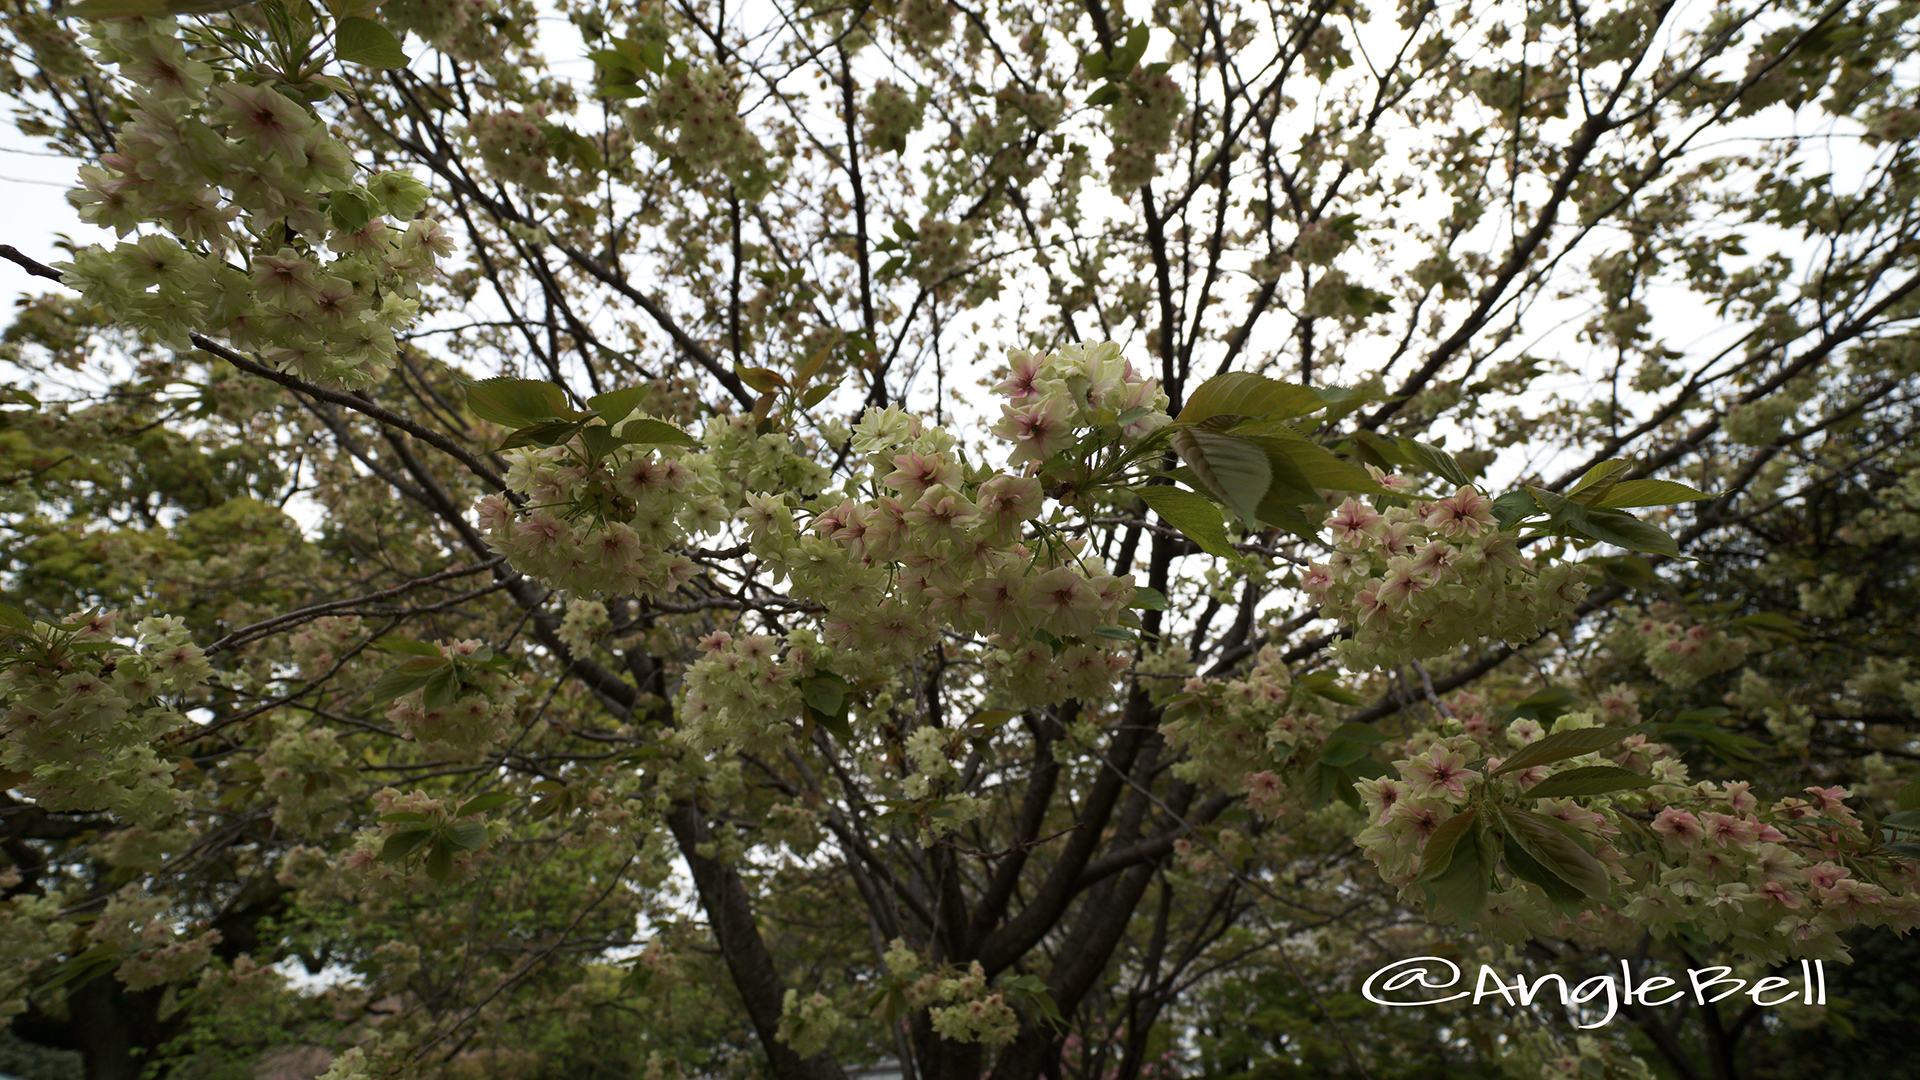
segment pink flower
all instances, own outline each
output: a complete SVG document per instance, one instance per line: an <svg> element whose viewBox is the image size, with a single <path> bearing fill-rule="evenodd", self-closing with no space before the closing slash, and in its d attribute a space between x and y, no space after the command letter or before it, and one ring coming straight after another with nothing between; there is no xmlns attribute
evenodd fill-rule
<svg viewBox="0 0 1920 1080"><path fill-rule="evenodd" d="M992 428L993 434L1016 444L1016 448L1009 458L1010 465L1025 462L1044 462L1067 443L1071 428L1063 399L1056 396L1044 396L1019 407L1002 406L1003 418Z"/></svg>
<svg viewBox="0 0 1920 1080"><path fill-rule="evenodd" d="M1698 819L1688 812L1674 807L1670 807L1661 811L1652 824L1653 831L1660 834L1670 842L1683 846L1690 846L1705 835L1705 830Z"/></svg>
<svg viewBox="0 0 1920 1080"><path fill-rule="evenodd" d="M313 121L302 107L269 87L229 83L213 90L213 96L219 103L215 121L227 124L230 137L292 167L301 168L307 164L306 135Z"/></svg>
<svg viewBox="0 0 1920 1080"><path fill-rule="evenodd" d="M1035 385L1044 357L1016 349L1009 352L1010 375L994 388L996 392L1008 396L1016 403L1038 393Z"/></svg>
<svg viewBox="0 0 1920 1080"><path fill-rule="evenodd" d="M1365 504L1348 497L1327 520L1335 544L1349 544L1357 546L1383 519L1381 515Z"/></svg>
<svg viewBox="0 0 1920 1080"><path fill-rule="evenodd" d="M1731 844L1742 846L1752 843L1755 839L1754 831L1747 823L1728 815L1710 812L1704 825L1707 834L1718 846L1725 847Z"/></svg>
<svg viewBox="0 0 1920 1080"><path fill-rule="evenodd" d="M1477 775L1466 768L1466 759L1458 752L1435 746L1419 757L1413 759L1404 774L1418 797L1425 798L1443 796L1450 801L1460 801L1466 798L1465 781Z"/></svg>
<svg viewBox="0 0 1920 1080"><path fill-rule="evenodd" d="M1494 527L1495 521L1491 511L1492 503L1472 487L1460 487L1453 496L1430 504L1425 516L1425 524L1439 534L1451 538L1463 536L1477 537Z"/></svg>
<svg viewBox="0 0 1920 1080"><path fill-rule="evenodd" d="M1809 787L1802 790L1813 796L1813 803L1819 810L1828 811L1843 807L1843 800L1852 796L1850 790L1842 786L1835 786L1827 788Z"/></svg>
<svg viewBox="0 0 1920 1080"><path fill-rule="evenodd" d="M961 471L958 465L946 462L938 455L923 455L916 452L910 452L893 458L894 471L881 478L883 484L900 491L900 497L907 502L917 501L928 490L936 486L953 487L961 481Z"/></svg>

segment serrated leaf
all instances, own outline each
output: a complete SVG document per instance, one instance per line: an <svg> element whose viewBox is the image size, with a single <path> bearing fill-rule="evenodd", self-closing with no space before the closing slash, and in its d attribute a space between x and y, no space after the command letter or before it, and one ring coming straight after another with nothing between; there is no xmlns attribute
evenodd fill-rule
<svg viewBox="0 0 1920 1080"><path fill-rule="evenodd" d="M1218 416L1239 416L1251 419L1278 420L1307 415L1325 407L1329 402L1319 391L1246 372L1226 372L1208 379L1190 393L1175 421L1184 424L1193 424Z"/></svg>
<svg viewBox="0 0 1920 1080"><path fill-rule="evenodd" d="M1686 485L1672 481L1653 479L1636 479L1619 482L1601 498L1590 503L1594 507L1614 509L1636 507L1669 505L1686 502L1712 499L1717 497Z"/></svg>
<svg viewBox="0 0 1920 1080"><path fill-rule="evenodd" d="M1340 724L1328 737L1345 739L1368 745L1378 745L1387 741L1388 736L1373 725L1354 722Z"/></svg>
<svg viewBox="0 0 1920 1080"><path fill-rule="evenodd" d="M1158 590L1144 586L1135 586L1134 593L1128 606L1135 609L1164 611L1169 609L1169 602L1166 596Z"/></svg>
<svg viewBox="0 0 1920 1080"><path fill-rule="evenodd" d="M1881 825L1904 831L1920 831L1920 809L1909 809L1892 813L1881 819Z"/></svg>
<svg viewBox="0 0 1920 1080"><path fill-rule="evenodd" d="M1547 819L1529 812L1510 807L1501 807L1500 815L1507 827L1505 831L1523 850L1545 869L1591 898L1603 900L1611 893L1611 883L1605 866Z"/></svg>
<svg viewBox="0 0 1920 1080"><path fill-rule="evenodd" d="M1608 459L1590 468L1574 486L1565 493L1565 497L1590 506L1606 494L1618 483L1620 476L1631 469L1633 463L1627 459Z"/></svg>
<svg viewBox="0 0 1920 1080"><path fill-rule="evenodd" d="M766 394L788 385L787 380L779 373L766 367L735 367L735 373L743 383L760 393Z"/></svg>
<svg viewBox="0 0 1920 1080"><path fill-rule="evenodd" d="M442 671L451 671L451 661L444 658L437 659L421 657L405 661L380 676L369 690L369 705L379 705L421 688Z"/></svg>
<svg viewBox="0 0 1920 1080"><path fill-rule="evenodd" d="M810 388L801 396L800 404L803 409L809 410L815 407L836 389L832 383L824 383Z"/></svg>
<svg viewBox="0 0 1920 1080"><path fill-rule="evenodd" d="M1235 426L1229 431L1233 435L1252 439L1268 451L1270 459L1283 458L1306 486L1390 498L1398 493L1377 483L1361 467L1340 458L1280 421L1261 420Z"/></svg>
<svg viewBox="0 0 1920 1080"><path fill-rule="evenodd" d="M1458 926L1465 928L1472 924L1484 905L1487 891L1489 868L1483 864L1476 842L1454 844L1453 856L1444 871L1427 882L1439 906L1453 916Z"/></svg>
<svg viewBox="0 0 1920 1080"><path fill-rule="evenodd" d="M394 812L378 816L377 821L384 823L426 823L429 819L428 815L418 812Z"/></svg>
<svg viewBox="0 0 1920 1080"><path fill-rule="evenodd" d="M339 20L335 28L335 53L340 60L378 69L403 69L409 61L400 42L389 29L367 18L349 17Z"/></svg>
<svg viewBox="0 0 1920 1080"><path fill-rule="evenodd" d="M1169 444L1207 488L1224 504L1236 512L1251 530L1257 527L1257 511L1273 480L1273 471L1264 448L1252 442L1202 428L1184 426L1176 429L1169 438Z"/></svg>
<svg viewBox="0 0 1920 1080"><path fill-rule="evenodd" d="M1493 775L1502 775L1579 756L1611 747L1632 734L1644 732L1643 726L1625 727L1613 727L1609 726L1557 732L1548 735L1522 748L1503 762Z"/></svg>
<svg viewBox="0 0 1920 1080"><path fill-rule="evenodd" d="M520 796L506 792L489 792L465 801L457 810L455 816L462 817L485 812L518 801Z"/></svg>
<svg viewBox="0 0 1920 1080"><path fill-rule="evenodd" d="M1920 810L1920 782L1911 782L1901 787L1897 793L1896 797L1898 809L1902 811L1913 810Z"/></svg>
<svg viewBox="0 0 1920 1080"><path fill-rule="evenodd" d="M1432 880L1447 871L1462 840L1470 836L1472 828L1477 820L1479 811L1475 809L1469 809L1451 817L1440 824L1429 838L1422 853L1420 881Z"/></svg>
<svg viewBox="0 0 1920 1080"><path fill-rule="evenodd" d="M453 862L452 858L454 850L449 841L437 841L431 846L426 863L426 870L430 878L437 882L443 882L451 876Z"/></svg>
<svg viewBox="0 0 1920 1080"><path fill-rule="evenodd" d="M371 642L371 647L377 650L438 659L442 659L443 655L440 649L433 645L397 635L384 635Z"/></svg>
<svg viewBox="0 0 1920 1080"><path fill-rule="evenodd" d="M1097 636L1111 640L1134 641L1140 640L1138 634L1134 631L1125 627L1115 626L1097 626L1094 631Z"/></svg>
<svg viewBox="0 0 1920 1080"><path fill-rule="evenodd" d="M486 837L486 827L483 822L475 821L459 822L449 828L446 835L448 845L457 850L478 850L485 845Z"/></svg>
<svg viewBox="0 0 1920 1080"><path fill-rule="evenodd" d="M638 386L596 395L588 399L587 403L589 408L611 424L616 424L627 417L649 395L650 387Z"/></svg>
<svg viewBox="0 0 1920 1080"><path fill-rule="evenodd" d="M21 610L11 605L0 603L0 626L27 633L31 633L33 626L33 621Z"/></svg>
<svg viewBox="0 0 1920 1080"><path fill-rule="evenodd" d="M584 420L590 415L568 407L566 393L559 387L547 382L501 376L467 384L467 408L477 417L514 430L542 423Z"/></svg>
<svg viewBox="0 0 1920 1080"><path fill-rule="evenodd" d="M1503 530L1510 529L1516 522L1539 513L1541 508L1531 494L1525 490L1517 490L1505 493L1493 500L1491 507L1497 526Z"/></svg>
<svg viewBox="0 0 1920 1080"><path fill-rule="evenodd" d="M1617 766L1603 765L1582 767L1555 774L1524 793L1525 798L1576 797L1597 795L1622 790L1650 787L1656 782L1651 778Z"/></svg>
<svg viewBox="0 0 1920 1080"><path fill-rule="evenodd" d="M1539 886L1558 910L1567 915L1572 915L1585 905L1585 894L1534 859L1509 833L1503 839L1505 865L1517 879Z"/></svg>
<svg viewBox="0 0 1920 1080"><path fill-rule="evenodd" d="M512 432L496 449L503 450L529 446L549 447L564 444L586 426L585 420L577 421L558 421L538 423Z"/></svg>
<svg viewBox="0 0 1920 1080"><path fill-rule="evenodd" d="M819 712L837 715L845 711L850 690L848 684L838 675L827 672L823 672L801 679L799 684L802 696L807 705Z"/></svg>
<svg viewBox="0 0 1920 1080"><path fill-rule="evenodd" d="M1570 710L1579 700L1578 695L1563 687L1550 686L1514 703L1504 715L1508 722L1519 719L1531 719L1544 725L1550 725L1556 718Z"/></svg>
<svg viewBox="0 0 1920 1080"><path fill-rule="evenodd" d="M1920 859L1920 843L1904 842L1895 842L1883 844L1883 849L1908 858Z"/></svg>
<svg viewBox="0 0 1920 1080"><path fill-rule="evenodd" d="M404 831L389 837L383 845L380 857L383 862L395 862L407 857L417 851L432 839L433 833L428 829Z"/></svg>
<svg viewBox="0 0 1920 1080"><path fill-rule="evenodd" d="M621 439L630 445L666 445L688 447L696 444L695 438L672 424L651 418L628 420L621 428Z"/></svg>
<svg viewBox="0 0 1920 1080"><path fill-rule="evenodd" d="M422 686L422 705L429 710L442 709L452 705L457 699L461 685L457 671L450 662L445 669L430 676Z"/></svg>
<svg viewBox="0 0 1920 1080"><path fill-rule="evenodd" d="M1198 493L1170 486L1151 486L1137 489L1136 493L1155 513L1207 553L1220 558L1233 558L1235 553L1227 537L1219 507Z"/></svg>

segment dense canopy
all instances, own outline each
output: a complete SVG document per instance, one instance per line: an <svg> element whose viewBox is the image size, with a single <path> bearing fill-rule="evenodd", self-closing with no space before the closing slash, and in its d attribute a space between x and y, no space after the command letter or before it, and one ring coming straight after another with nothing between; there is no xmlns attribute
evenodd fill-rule
<svg viewBox="0 0 1920 1080"><path fill-rule="evenodd" d="M15 1044L78 1050L87 1080L172 1076L841 1078L883 1064L917 1080L1219 1076L1816 1078L1899 1062L1920 901L1918 375L1920 6L1871 0L1186 3L395 0L9 0L0 10L0 83L24 136L78 164L70 202L104 242L57 241L9 219L0 254L33 280L0 344L0 1012ZM1826 978L1831 996L1620 1008L1498 995L1425 1010L1385 1009L1361 993L1371 972L1419 955L1530 975Z"/></svg>

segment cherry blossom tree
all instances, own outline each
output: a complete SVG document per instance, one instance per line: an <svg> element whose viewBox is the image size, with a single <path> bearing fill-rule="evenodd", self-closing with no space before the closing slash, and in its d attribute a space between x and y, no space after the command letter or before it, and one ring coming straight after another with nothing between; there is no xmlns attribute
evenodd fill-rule
<svg viewBox="0 0 1920 1080"><path fill-rule="evenodd" d="M1920 920L1910 635L1813 650L1808 633L1912 575L1915 349L1913 11L1897 3L1359 4L797 4L93 0L54 7L9 5L1 77L21 131L79 163L73 206L114 240L0 256L43 280L7 332L5 652L0 653L0 1012L28 1035L85 1049L89 1078L212 1068L221 1054L311 1043L333 1054L328 1079L539 1073L588 1031L617 1029L645 1073L830 1078L885 1057L919 1079L1174 1076L1204 1010L1239 981L1285 973L1351 1075L1394 1075L1393 1041L1350 1036L1342 986L1411 947L1617 958L1666 947L1751 968L1848 959L1848 932ZM1631 1043L1515 1012L1491 1014L1516 1075L1646 1075ZM1737 549L1764 524L1824 507L1821 558ZM1764 605L1706 586L1741 574L1778 594Z"/></svg>

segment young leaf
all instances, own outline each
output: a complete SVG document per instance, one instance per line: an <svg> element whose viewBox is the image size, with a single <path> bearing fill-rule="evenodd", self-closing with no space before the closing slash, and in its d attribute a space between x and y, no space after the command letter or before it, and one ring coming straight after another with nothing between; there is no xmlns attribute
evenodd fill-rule
<svg viewBox="0 0 1920 1080"><path fill-rule="evenodd" d="M1671 481L1652 479L1637 479L1616 483L1604 496L1588 504L1595 507L1613 509L1664 505L1712 499L1717 497L1683 484Z"/></svg>
<svg viewBox="0 0 1920 1080"><path fill-rule="evenodd" d="M1477 840L1454 844L1453 856L1445 870L1427 883L1440 907L1452 915L1460 928L1467 928L1476 919L1485 902L1490 868L1483 864Z"/></svg>
<svg viewBox="0 0 1920 1080"><path fill-rule="evenodd" d="M1584 893L1535 860L1516 840L1512 834L1504 836L1504 861L1510 872L1517 878L1540 887L1558 910L1567 915L1572 915L1584 905L1586 898Z"/></svg>
<svg viewBox="0 0 1920 1080"><path fill-rule="evenodd" d="M1622 790L1649 787L1655 782L1652 778L1615 766L1587 766L1566 771L1549 777L1523 794L1527 798L1572 797L1597 795Z"/></svg>
<svg viewBox="0 0 1920 1080"><path fill-rule="evenodd" d="M484 846L486 838L486 825L478 821L468 821L455 824L447 831L447 844L457 850L478 850Z"/></svg>
<svg viewBox="0 0 1920 1080"><path fill-rule="evenodd" d="M654 445L693 446L697 442L692 436L669 423L651 418L628 420L621 428L621 439L631 445Z"/></svg>
<svg viewBox="0 0 1920 1080"><path fill-rule="evenodd" d="M1262 448L1251 442L1202 428L1180 427L1170 436L1169 443L1206 487L1227 506L1233 509L1250 528L1257 528L1257 508L1266 495L1273 478L1272 469Z"/></svg>
<svg viewBox="0 0 1920 1080"><path fill-rule="evenodd" d="M1151 486L1135 490L1136 494L1164 520L1206 552L1219 558L1233 558L1235 554L1227 537L1219 508L1203 496L1191 491L1169 486Z"/></svg>
<svg viewBox="0 0 1920 1080"><path fill-rule="evenodd" d="M1590 897L1604 900L1611 891L1611 883L1604 865L1540 815L1509 807L1502 807L1499 811L1506 826L1506 835L1546 870Z"/></svg>
<svg viewBox="0 0 1920 1080"><path fill-rule="evenodd" d="M485 812L518 801L520 797L509 792L489 792L465 801L454 814L457 818Z"/></svg>
<svg viewBox="0 0 1920 1080"><path fill-rule="evenodd" d="M383 862L394 862L413 854L432 839L433 833L429 830L420 829L404 831L389 837L383 845L380 857Z"/></svg>
<svg viewBox="0 0 1920 1080"><path fill-rule="evenodd" d="M1468 837L1478 817L1478 810L1470 809L1450 818L1438 826L1428 840L1422 856L1420 880L1425 881L1434 879L1447 871L1462 840ZM1469 842L1467 846L1470 850L1473 844Z"/></svg>
<svg viewBox="0 0 1920 1080"><path fill-rule="evenodd" d="M1626 459L1610 459L1593 466L1564 496L1589 507L1608 493L1618 482L1620 476L1631 469L1633 463Z"/></svg>
<svg viewBox="0 0 1920 1080"><path fill-rule="evenodd" d="M1314 390L1246 372L1226 372L1208 379L1190 393L1175 421L1182 424L1195 424L1216 416L1236 416L1259 419L1280 420L1309 414L1325 407L1328 400Z"/></svg>
<svg viewBox="0 0 1920 1080"><path fill-rule="evenodd" d="M511 429L518 429L545 422L584 420L588 415L569 408L564 390L548 382L497 376L467 385L467 407L475 416Z"/></svg>
<svg viewBox="0 0 1920 1080"><path fill-rule="evenodd" d="M601 394L589 398L587 403L589 408L611 424L617 423L626 418L649 394L650 387L638 386Z"/></svg>
<svg viewBox="0 0 1920 1080"><path fill-rule="evenodd" d="M340 60L378 69L403 69L409 62L400 42L389 29L367 18L350 17L339 20L336 26L336 54Z"/></svg>
<svg viewBox="0 0 1920 1080"><path fill-rule="evenodd" d="M1626 727L1605 726L1552 733L1524 747L1508 758L1493 773L1497 776L1583 755L1613 746L1630 735L1644 731L1642 726Z"/></svg>
<svg viewBox="0 0 1920 1080"><path fill-rule="evenodd" d="M375 639L370 646L377 650L438 659L443 658L443 652L436 646L397 635L385 635Z"/></svg>

